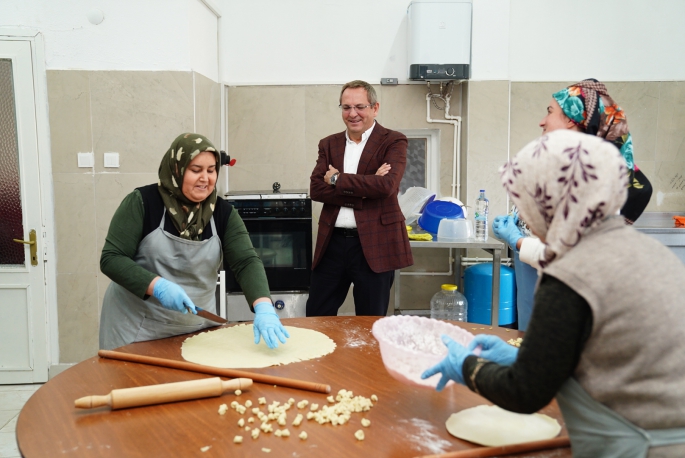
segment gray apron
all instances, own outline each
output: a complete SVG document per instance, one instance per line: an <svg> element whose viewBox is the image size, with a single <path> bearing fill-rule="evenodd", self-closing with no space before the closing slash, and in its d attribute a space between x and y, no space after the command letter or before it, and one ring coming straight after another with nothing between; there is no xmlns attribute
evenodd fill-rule
<svg viewBox="0 0 685 458"><path fill-rule="evenodd" d="M143 268L181 286L196 306L200 307L212 313L216 313L216 302L215 295L218 269L222 261L222 251L221 242L216 229L214 218L210 219L212 234L211 238L201 241L192 241L171 235L163 230L166 212L165 208L159 227L146 236L140 243L133 260ZM134 342L153 340L197 331L217 324L190 313L186 314L166 309L153 297L143 300L113 281L105 292L100 327L100 349L112 349Z"/></svg>
<svg viewBox="0 0 685 458"><path fill-rule="evenodd" d="M575 378L569 378L557 394L556 398L562 412L570 437L573 457L608 458L643 458L647 456L649 448L670 445L685 444L685 428L680 428L657 430L645 430L636 426L606 406L593 399L581 386Z"/></svg>

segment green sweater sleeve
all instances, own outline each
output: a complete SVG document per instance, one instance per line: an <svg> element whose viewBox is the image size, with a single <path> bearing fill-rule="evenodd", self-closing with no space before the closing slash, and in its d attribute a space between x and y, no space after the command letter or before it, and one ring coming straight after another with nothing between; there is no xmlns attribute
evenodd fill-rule
<svg viewBox="0 0 685 458"><path fill-rule="evenodd" d="M144 212L144 206L141 194L137 189L125 197L112 218L101 256L100 263L101 271L113 281L122 286L138 297L145 299L148 286L157 275L143 268L133 260L142 237Z"/></svg>
<svg viewBox="0 0 685 458"><path fill-rule="evenodd" d="M224 263L234 274L244 293L250 309L254 313L253 302L260 297L270 297L269 286L263 264L253 246L244 223L238 212L234 210L230 214L223 240Z"/></svg>

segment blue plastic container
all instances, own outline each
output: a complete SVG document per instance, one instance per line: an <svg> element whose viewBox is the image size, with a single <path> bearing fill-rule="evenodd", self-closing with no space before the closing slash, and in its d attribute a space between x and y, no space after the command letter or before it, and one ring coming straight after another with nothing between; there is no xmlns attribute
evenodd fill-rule
<svg viewBox="0 0 685 458"><path fill-rule="evenodd" d="M464 217L462 208L457 204L447 201L433 201L426 205L418 221L420 227L424 230L437 235L440 221L445 218L448 219L455 219Z"/></svg>
<svg viewBox="0 0 685 458"><path fill-rule="evenodd" d="M464 294L468 302L468 322L482 324L491 325L492 279L493 263L484 263L468 267L464 272ZM516 308L516 286L514 269L506 266L501 266L500 277L499 325L509 325L516 322L517 313Z"/></svg>

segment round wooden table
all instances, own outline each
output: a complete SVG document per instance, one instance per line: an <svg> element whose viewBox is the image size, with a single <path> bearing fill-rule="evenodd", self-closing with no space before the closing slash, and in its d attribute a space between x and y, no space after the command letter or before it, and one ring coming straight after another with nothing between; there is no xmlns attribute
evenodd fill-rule
<svg viewBox="0 0 685 458"><path fill-rule="evenodd" d="M268 404L275 400L282 403L291 398L327 406L327 395L257 383L238 398L232 392L216 397L159 405L116 410L106 407L84 410L74 408L74 399L94 394L103 395L114 389L207 378L205 374L94 357L82 362L58 375L43 386L30 398L19 415L16 432L20 452L26 457L80 456L135 457L180 457L255 456L332 457L336 456L391 457L412 457L474 448L479 446L455 438L446 431L445 421L453 412L489 402L461 385L454 385L441 392L404 385L391 377L384 368L377 343L370 328L379 317L284 318L285 325L314 329L331 337L338 346L333 353L314 360L249 371L330 384L334 395L342 388L367 397L376 394L379 400L369 412L353 413L349 423L340 426L322 425L305 419L300 427L292 426L293 410L289 411L287 427L292 435L286 439L262 432L257 440L236 424L241 417L249 418L249 410L243 417L230 407L224 416L218 414L219 405L237 400L243 405L249 398L258 407L257 397L266 397ZM187 335L153 341L136 343L122 347L118 351L183 361L180 348ZM473 333L491 333L507 339L523 336L521 332L468 323L456 323ZM570 448L511 456L554 457L571 457ZM558 406L554 402L541 411L564 424ZM357 441L353 435L359 428L365 432L365 440ZM369 428L361 427L361 418L367 418L372 422ZM233 437L243 435L243 444L233 444ZM297 438L301 431L307 431L308 439L304 441ZM262 448L272 449L270 453L263 452Z"/></svg>

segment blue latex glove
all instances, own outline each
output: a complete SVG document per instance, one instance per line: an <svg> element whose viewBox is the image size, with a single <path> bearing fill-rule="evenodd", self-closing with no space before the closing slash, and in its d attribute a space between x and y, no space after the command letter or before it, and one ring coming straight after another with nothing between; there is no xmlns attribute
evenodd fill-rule
<svg viewBox="0 0 685 458"><path fill-rule="evenodd" d="M289 333L282 325L274 309L273 305L269 302L260 302L254 306L255 313L255 317L253 325L255 340L255 344L259 344L261 335L268 347L273 349L278 347L278 340L285 345L286 339L290 337Z"/></svg>
<svg viewBox="0 0 685 458"><path fill-rule="evenodd" d="M164 308L187 314L189 309L193 314L197 314L196 307L181 286L160 277L155 283L153 290L153 296L158 299Z"/></svg>
<svg viewBox="0 0 685 458"><path fill-rule="evenodd" d="M467 348L469 351L473 351L479 344L481 347L480 357L502 365L512 365L516 360L518 352L518 348L511 346L498 337L493 335L479 334L470 342Z"/></svg>
<svg viewBox="0 0 685 458"><path fill-rule="evenodd" d="M495 237L506 242L512 249L516 250L516 244L519 239L524 237L517 225L517 218L510 215L498 216L493 220L493 230Z"/></svg>
<svg viewBox="0 0 685 458"><path fill-rule="evenodd" d="M442 335L441 339L448 349L448 355L439 363L423 372L420 378L425 379L442 372L442 376L436 388L437 391L442 391L450 379L461 384L465 384L463 377L463 364L466 357L473 354L463 346L462 346L446 335Z"/></svg>

